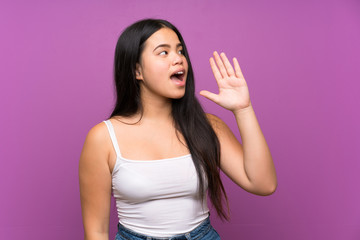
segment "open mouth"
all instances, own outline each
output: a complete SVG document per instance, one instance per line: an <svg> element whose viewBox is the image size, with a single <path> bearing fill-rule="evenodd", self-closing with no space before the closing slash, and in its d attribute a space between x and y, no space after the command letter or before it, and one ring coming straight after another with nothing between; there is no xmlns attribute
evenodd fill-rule
<svg viewBox="0 0 360 240"><path fill-rule="evenodd" d="M172 75L171 75L170 79L171 77L171 80L179 81L183 81L184 79L185 74L184 71L181 71L177 72Z"/></svg>

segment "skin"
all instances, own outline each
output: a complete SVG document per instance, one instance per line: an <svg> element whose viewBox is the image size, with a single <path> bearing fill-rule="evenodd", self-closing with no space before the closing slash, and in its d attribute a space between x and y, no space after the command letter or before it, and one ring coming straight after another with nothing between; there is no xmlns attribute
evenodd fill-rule
<svg viewBox="0 0 360 240"><path fill-rule="evenodd" d="M151 36L145 43L145 47L140 60L136 68L136 76L140 83L141 95L144 111L141 122L139 113L129 117L118 117L109 119L113 124L122 156L129 159L138 160L154 160L182 156L189 153L182 135L175 132L171 116L171 99L182 97L185 92L185 86L177 86L170 78L171 74L178 69L183 69L186 76L188 67L186 60L181 51L180 41L172 30L166 28L162 28ZM277 184L276 172L270 152L257 120L250 100L248 88L237 60L233 59L234 68L230 63L224 53L220 54L214 51L214 56L210 60L210 65L219 87L219 95L203 90L200 94L232 112L236 120L243 144L240 144L228 126L218 117L211 114L207 115L219 139L221 147L220 166L222 171L235 183L248 192L259 195L269 195L275 191ZM109 239L109 225L111 190L111 174L117 157L105 124L100 122L90 130L86 138L81 155L79 165L80 190L85 239L92 240ZM164 47L157 47L163 44L169 45ZM122 123L137 123L132 125Z"/></svg>

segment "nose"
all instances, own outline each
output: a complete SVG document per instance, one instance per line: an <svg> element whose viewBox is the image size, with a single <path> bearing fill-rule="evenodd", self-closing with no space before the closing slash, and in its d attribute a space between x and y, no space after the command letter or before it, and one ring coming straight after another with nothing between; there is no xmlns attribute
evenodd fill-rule
<svg viewBox="0 0 360 240"><path fill-rule="evenodd" d="M175 65L178 64L182 64L183 62L183 57L181 55L177 54L176 53L173 60L173 64Z"/></svg>

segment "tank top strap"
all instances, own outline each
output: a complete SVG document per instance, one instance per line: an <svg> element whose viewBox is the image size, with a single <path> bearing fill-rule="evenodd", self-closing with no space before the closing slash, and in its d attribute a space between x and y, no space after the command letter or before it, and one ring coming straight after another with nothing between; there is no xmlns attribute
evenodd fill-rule
<svg viewBox="0 0 360 240"><path fill-rule="evenodd" d="M106 125L108 129L108 131L110 135L112 143L116 153L117 157L121 157L121 155L119 147L115 133L114 128L110 120L106 120L104 121L103 121Z"/></svg>

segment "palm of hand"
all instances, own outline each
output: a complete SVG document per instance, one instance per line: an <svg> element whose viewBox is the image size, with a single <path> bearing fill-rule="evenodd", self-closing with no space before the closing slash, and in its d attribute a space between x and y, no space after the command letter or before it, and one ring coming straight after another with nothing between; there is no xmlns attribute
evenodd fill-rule
<svg viewBox="0 0 360 240"><path fill-rule="evenodd" d="M233 68L224 53L221 54L221 59L217 52L214 53L215 62L213 58L210 58L210 63L213 73L218 85L219 89L219 94L215 94L204 90L200 92L201 95L213 101L219 105L229 110L234 112L245 108L251 105L248 88L236 58L233 59L235 71Z"/></svg>

